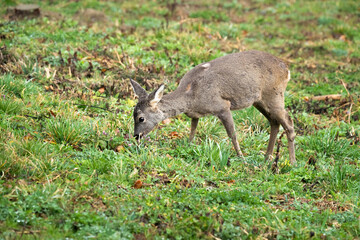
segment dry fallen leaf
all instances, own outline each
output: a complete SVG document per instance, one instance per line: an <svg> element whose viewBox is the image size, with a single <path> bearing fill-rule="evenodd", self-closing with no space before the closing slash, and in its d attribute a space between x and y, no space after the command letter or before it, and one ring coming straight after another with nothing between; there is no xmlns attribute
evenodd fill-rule
<svg viewBox="0 0 360 240"><path fill-rule="evenodd" d="M162 121L163 124L168 125L171 123L171 119L166 119Z"/></svg>
<svg viewBox="0 0 360 240"><path fill-rule="evenodd" d="M179 133L175 131L174 131L170 133L170 137L173 138L178 138L179 137Z"/></svg>
<svg viewBox="0 0 360 240"><path fill-rule="evenodd" d="M143 184L141 180L136 180L133 187L136 189L140 189L141 188Z"/></svg>
<svg viewBox="0 0 360 240"><path fill-rule="evenodd" d="M115 150L116 152L120 152L124 151L125 148L121 145L120 145L116 147Z"/></svg>
<svg viewBox="0 0 360 240"><path fill-rule="evenodd" d="M341 35L339 38L340 41L344 41L345 43L346 39L346 36L345 35Z"/></svg>
<svg viewBox="0 0 360 240"><path fill-rule="evenodd" d="M50 91L54 91L54 89L52 85L48 86L45 86L45 90L47 91L52 90Z"/></svg>
<svg viewBox="0 0 360 240"><path fill-rule="evenodd" d="M97 91L102 94L103 93L105 92L105 88L103 87L102 87Z"/></svg>
<svg viewBox="0 0 360 240"><path fill-rule="evenodd" d="M235 180L231 180L226 183L231 184L235 183Z"/></svg>
<svg viewBox="0 0 360 240"><path fill-rule="evenodd" d="M33 138L33 137L29 132L25 137L24 135L24 140L34 139Z"/></svg>
<svg viewBox="0 0 360 240"><path fill-rule="evenodd" d="M56 114L52 111L50 109L49 113L55 118L56 116Z"/></svg>

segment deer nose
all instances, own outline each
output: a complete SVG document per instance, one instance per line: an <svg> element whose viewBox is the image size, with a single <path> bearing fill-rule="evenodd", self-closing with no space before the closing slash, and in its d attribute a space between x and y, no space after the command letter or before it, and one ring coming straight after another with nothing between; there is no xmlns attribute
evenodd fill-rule
<svg viewBox="0 0 360 240"><path fill-rule="evenodd" d="M134 134L134 136L136 140L140 140L142 138L143 134L141 133L137 134Z"/></svg>

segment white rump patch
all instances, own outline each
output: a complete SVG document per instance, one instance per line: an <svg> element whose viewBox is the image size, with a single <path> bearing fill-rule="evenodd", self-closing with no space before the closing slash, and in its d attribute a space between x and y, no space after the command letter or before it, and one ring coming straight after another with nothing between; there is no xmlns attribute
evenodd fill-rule
<svg viewBox="0 0 360 240"><path fill-rule="evenodd" d="M289 69L288 72L288 76L287 81L290 81L291 76L290 71Z"/></svg>
<svg viewBox="0 0 360 240"><path fill-rule="evenodd" d="M209 68L211 64L209 63L205 63L201 66L205 69L208 69Z"/></svg>

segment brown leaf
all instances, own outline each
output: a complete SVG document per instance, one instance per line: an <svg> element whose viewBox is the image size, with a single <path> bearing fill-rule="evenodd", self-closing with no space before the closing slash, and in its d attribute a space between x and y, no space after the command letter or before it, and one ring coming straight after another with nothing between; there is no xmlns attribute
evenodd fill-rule
<svg viewBox="0 0 360 240"><path fill-rule="evenodd" d="M345 35L341 35L339 38L340 41L344 41L345 43L346 39L346 36Z"/></svg>
<svg viewBox="0 0 360 240"><path fill-rule="evenodd" d="M103 87L102 87L97 91L102 94L103 93L105 92L105 88Z"/></svg>
<svg viewBox="0 0 360 240"><path fill-rule="evenodd" d="M171 119L166 119L162 121L163 124L168 125L171 123Z"/></svg>
<svg viewBox="0 0 360 240"><path fill-rule="evenodd" d="M120 145L116 147L115 150L116 152L120 152L124 151L125 148L121 145Z"/></svg>
<svg viewBox="0 0 360 240"><path fill-rule="evenodd" d="M174 131L170 133L170 137L174 139L174 138L178 138L179 137L179 133L175 131Z"/></svg>
<svg viewBox="0 0 360 240"><path fill-rule="evenodd" d="M49 113L55 118L56 118L56 114L52 111L50 109Z"/></svg>
<svg viewBox="0 0 360 240"><path fill-rule="evenodd" d="M226 183L231 184L235 183L235 180L230 180Z"/></svg>
<svg viewBox="0 0 360 240"><path fill-rule="evenodd" d="M142 188L143 183L142 182L141 180L136 180L133 186L135 189L139 189Z"/></svg>
<svg viewBox="0 0 360 240"><path fill-rule="evenodd" d="M33 137L29 132L28 134L24 136L24 140L34 139L33 138Z"/></svg>

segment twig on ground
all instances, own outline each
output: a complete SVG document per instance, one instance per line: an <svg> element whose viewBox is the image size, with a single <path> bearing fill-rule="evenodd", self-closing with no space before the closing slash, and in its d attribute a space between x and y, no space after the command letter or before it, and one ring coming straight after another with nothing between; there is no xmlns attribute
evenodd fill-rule
<svg viewBox="0 0 360 240"><path fill-rule="evenodd" d="M327 95L315 96L311 98L311 100L318 101L323 101L332 99L333 100L340 100L342 95L340 94L334 94L330 95Z"/></svg>
<svg viewBox="0 0 360 240"><path fill-rule="evenodd" d="M169 60L171 65L173 66L174 65L171 57L170 56L167 48L165 48L165 53Z"/></svg>
<svg viewBox="0 0 360 240"><path fill-rule="evenodd" d="M349 111L348 116L348 123L352 122L351 121L351 114L353 103L354 105L353 99L350 93L347 88L346 84L345 83L341 78L340 80L346 91L349 97L351 102L350 103Z"/></svg>

